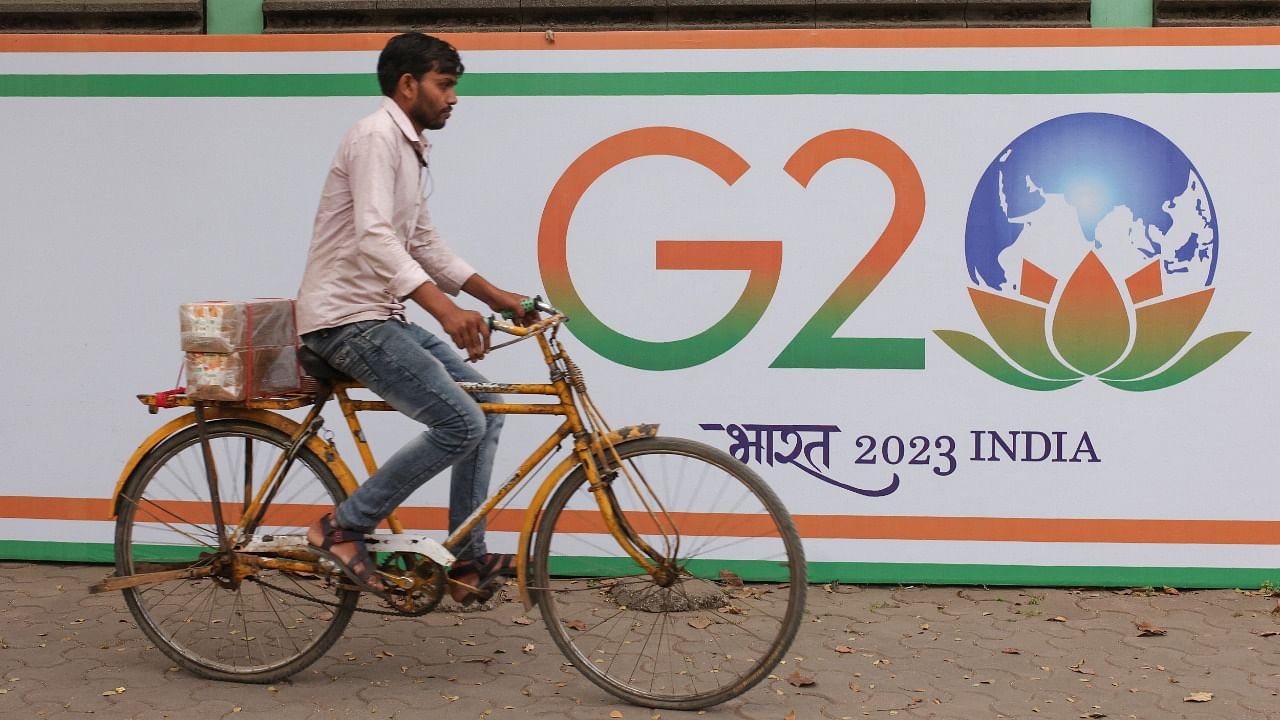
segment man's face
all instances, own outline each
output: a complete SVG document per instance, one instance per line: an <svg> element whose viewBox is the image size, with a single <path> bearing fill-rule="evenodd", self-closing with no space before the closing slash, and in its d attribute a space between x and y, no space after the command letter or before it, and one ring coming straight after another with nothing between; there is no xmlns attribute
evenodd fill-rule
<svg viewBox="0 0 1280 720"><path fill-rule="evenodd" d="M408 74L402 78L402 90L407 93L406 115L418 126L422 129L436 130L444 127L457 100L455 89L459 78L455 75L431 70L415 81Z"/></svg>

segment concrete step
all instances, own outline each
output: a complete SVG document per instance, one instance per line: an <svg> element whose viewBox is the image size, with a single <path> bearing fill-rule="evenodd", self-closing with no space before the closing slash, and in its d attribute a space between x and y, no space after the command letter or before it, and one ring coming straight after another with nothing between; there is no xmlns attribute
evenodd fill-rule
<svg viewBox="0 0 1280 720"><path fill-rule="evenodd" d="M1088 27L1090 0L263 0L265 33L323 32L391 32L415 29L428 31L597 30L647 30L719 28L838 27L1006 27L1011 26Z"/></svg>
<svg viewBox="0 0 1280 720"><path fill-rule="evenodd" d="M1280 3L1275 0L1156 0L1154 16L1156 26L1218 26L1273 25L1280 24Z"/></svg>
<svg viewBox="0 0 1280 720"><path fill-rule="evenodd" d="M204 32L204 0L0 0L0 33L87 33L198 34Z"/></svg>

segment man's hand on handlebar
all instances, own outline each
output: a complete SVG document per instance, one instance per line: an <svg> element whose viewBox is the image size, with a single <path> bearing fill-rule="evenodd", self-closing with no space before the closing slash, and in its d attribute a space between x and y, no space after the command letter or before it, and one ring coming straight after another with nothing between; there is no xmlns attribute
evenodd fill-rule
<svg viewBox="0 0 1280 720"><path fill-rule="evenodd" d="M531 299L522 295L505 291L498 291L487 303L492 310L509 319L517 326L526 327L539 320L539 313Z"/></svg>

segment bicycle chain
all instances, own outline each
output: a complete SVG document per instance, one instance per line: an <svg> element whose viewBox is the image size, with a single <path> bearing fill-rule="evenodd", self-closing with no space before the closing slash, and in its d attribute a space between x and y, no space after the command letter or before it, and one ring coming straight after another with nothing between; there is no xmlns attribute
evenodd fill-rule
<svg viewBox="0 0 1280 720"><path fill-rule="evenodd" d="M247 579L281 593L314 603L334 607L341 607L341 603L327 600L285 588L266 581L257 576L251 576ZM404 617L419 617L433 611L437 605L439 601L425 605L423 610L410 612L406 611L384 610L356 606L353 611L377 615Z"/></svg>

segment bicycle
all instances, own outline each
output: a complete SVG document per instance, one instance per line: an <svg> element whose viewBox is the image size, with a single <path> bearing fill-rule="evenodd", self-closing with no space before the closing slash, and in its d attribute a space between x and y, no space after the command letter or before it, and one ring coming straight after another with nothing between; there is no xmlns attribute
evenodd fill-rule
<svg viewBox="0 0 1280 720"><path fill-rule="evenodd" d="M138 395L153 414L166 407L190 407L192 411L165 424L142 443L122 472L114 494L116 573L91 588L96 592L120 590L142 632L180 666L206 679L274 683L312 664L336 642L355 611L414 616L436 609L450 580L447 573L461 538L534 477L566 440L573 448L537 485L520 523L516 554L518 594L527 609L536 605L555 644L578 670L599 687L636 705L674 709L703 709L740 695L770 674L793 640L803 616L806 568L801 541L783 504L757 474L725 452L694 441L658 436L656 424L610 429L590 399L582 374L556 336L567 317L538 301L544 318L525 328L491 318L491 327L516 337L498 347L536 337L551 378L547 384L462 383L466 392L532 396L527 403L480 403L487 413L561 415L562 422L470 518L441 544L423 534L406 532L401 517L388 517L389 531L367 535L386 591L378 608L359 606L359 592L332 566L307 549L306 525L355 490L356 482L323 425L322 409L335 397L369 475L377 468L356 413L393 409L381 400L353 399L348 392L361 386L304 352L303 366L315 386L297 394L239 402L201 402L175 392ZM301 423L277 411L310 407Z"/></svg>

